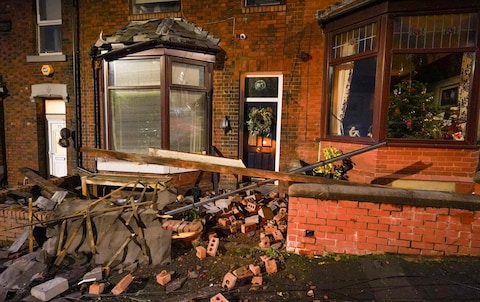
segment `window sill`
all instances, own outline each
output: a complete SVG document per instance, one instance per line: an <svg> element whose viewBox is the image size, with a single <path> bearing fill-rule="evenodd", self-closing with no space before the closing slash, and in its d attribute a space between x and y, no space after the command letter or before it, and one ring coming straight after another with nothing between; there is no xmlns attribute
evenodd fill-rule
<svg viewBox="0 0 480 302"><path fill-rule="evenodd" d="M97 158L97 170L104 172L129 172L140 173L163 174L170 174L181 173L197 171L193 169L188 169L178 168L160 165L152 164L140 164L127 161L101 158Z"/></svg>
<svg viewBox="0 0 480 302"><path fill-rule="evenodd" d="M60 54L56 54L58 55L44 55L38 56L40 55L34 56L27 56L26 58L27 62L65 62L66 60L66 55Z"/></svg>

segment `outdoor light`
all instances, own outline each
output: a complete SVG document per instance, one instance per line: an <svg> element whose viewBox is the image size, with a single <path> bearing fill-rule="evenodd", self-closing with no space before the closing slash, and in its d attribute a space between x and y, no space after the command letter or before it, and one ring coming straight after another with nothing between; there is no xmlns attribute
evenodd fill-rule
<svg viewBox="0 0 480 302"><path fill-rule="evenodd" d="M0 98L4 98L8 96L9 94L8 95L8 90L6 86L6 84L3 80L3 77L0 73Z"/></svg>
<svg viewBox="0 0 480 302"><path fill-rule="evenodd" d="M230 123L230 122L227 116L224 116L222 119L220 126L220 128L224 130L225 135L232 129Z"/></svg>

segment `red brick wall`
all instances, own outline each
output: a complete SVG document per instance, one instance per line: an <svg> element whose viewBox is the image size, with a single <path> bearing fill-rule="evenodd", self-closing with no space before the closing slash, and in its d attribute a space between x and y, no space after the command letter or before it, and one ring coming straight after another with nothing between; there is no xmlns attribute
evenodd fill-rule
<svg viewBox="0 0 480 302"><path fill-rule="evenodd" d="M428 181L449 182L455 182L456 186L455 191L461 193L474 193L475 189L473 177L477 168L480 152L476 149L439 148L405 147L387 146L389 145L355 156L351 158L355 164L354 169L348 172L349 180L355 182L388 185L395 179ZM368 146L348 143L322 141L319 148L323 148L333 146L341 150L346 153L361 149Z"/></svg>
<svg viewBox="0 0 480 302"><path fill-rule="evenodd" d="M322 255L329 253L341 253L359 255L392 253L431 256L463 255L480 256L480 210L475 211L447 208L437 208L407 205L394 205L387 202L382 203L364 202L341 200L322 200L306 197L289 197L288 220L287 250L301 254Z"/></svg>
<svg viewBox="0 0 480 302"><path fill-rule="evenodd" d="M0 246L7 246L9 245L19 238L29 224L28 214L28 210L17 206L8 206L0 209L0 228L3 232L0 232ZM37 211L33 214L41 221L47 221L50 212L45 212ZM35 223L38 220L34 219Z"/></svg>

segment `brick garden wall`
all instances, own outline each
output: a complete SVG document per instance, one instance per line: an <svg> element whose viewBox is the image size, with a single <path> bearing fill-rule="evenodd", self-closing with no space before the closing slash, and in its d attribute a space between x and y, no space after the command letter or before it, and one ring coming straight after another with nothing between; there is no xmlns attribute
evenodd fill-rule
<svg viewBox="0 0 480 302"><path fill-rule="evenodd" d="M303 184L290 186L290 192L295 191L299 186L303 186L305 194L293 194L289 196L287 250L301 254L322 255L329 253L335 253L359 255L370 254L383 254L388 253L430 256L466 255L471 256L480 256L480 203L473 201L470 209L462 209L446 206L445 201L438 200L439 206L443 203L445 207L423 206L419 204L414 205L406 199L403 204L389 202L387 197L384 202L377 202L342 200L323 200L317 197L308 197L319 195L316 185Z"/></svg>

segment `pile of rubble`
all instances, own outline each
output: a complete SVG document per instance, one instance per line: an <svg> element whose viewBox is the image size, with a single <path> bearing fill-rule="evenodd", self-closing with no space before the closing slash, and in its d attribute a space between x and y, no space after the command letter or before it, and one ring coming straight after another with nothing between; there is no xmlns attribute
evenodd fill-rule
<svg viewBox="0 0 480 302"><path fill-rule="evenodd" d="M56 232L54 236L47 228L45 241L34 252L22 253L21 246L23 242L15 243L16 253L7 252L3 253L3 270L0 276L0 298L4 301L17 301L21 298L45 301L65 298L71 300L93 299L99 297L124 295L135 278L133 274L141 263L140 259L153 238L147 237L158 233L158 228L162 229L170 238L186 240L192 243L198 259L218 256L218 248L223 237L257 233L259 239L258 246L259 250L280 249L283 245L287 227L287 199L274 192L263 194L258 191L247 190L244 192L206 203L196 208L194 201L203 199L197 197L177 195L175 199L163 207L163 211L154 211L148 202L132 203L131 208L122 204L120 212L114 211L119 205L107 203L104 197L90 203L85 207L85 200L65 200L63 204L69 204L69 211L75 213L75 220L68 221L68 225L75 225L74 230L56 225ZM252 287L262 286L262 274L272 274L278 271L277 260L263 255L260 265L252 263L226 273L220 287L211 287L208 294L213 301L227 301L220 291L233 289L237 280L251 279ZM170 271L162 270L155 277L158 284L170 292L181 288L185 279L176 280ZM170 216L163 213L189 203L196 214L194 219L188 219L185 213ZM108 240L99 241L98 236L93 234L97 226L103 224L112 225L119 224L116 228L99 229ZM111 248L107 258L100 255L101 251L108 251L108 245L115 241L124 242L119 247ZM73 267L68 261L74 257L83 257L81 265ZM57 217L70 217L68 213L55 208ZM129 272L120 281L112 283L119 275L123 275L125 271ZM131 250L135 251L138 258L126 256ZM79 232L81 224L85 230L87 238ZM145 233L144 238L137 238L140 230ZM111 272L116 265L119 270L116 275ZM77 243L79 235L84 237L82 243ZM147 226L140 223L148 217ZM26 242L28 232L20 239ZM96 252L89 256L89 248ZM52 244L48 241L58 242L60 238L60 244ZM96 211L101 211L101 215L95 215ZM101 206L93 209L92 204ZM208 200L212 195L202 198ZM83 244L87 249L80 249ZM202 238L209 238L206 242Z"/></svg>

